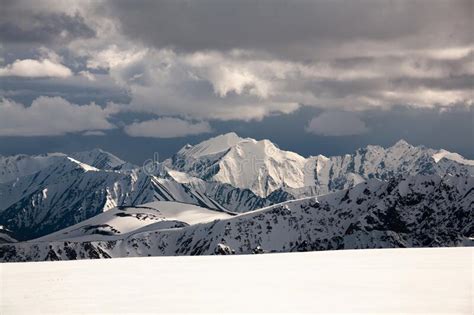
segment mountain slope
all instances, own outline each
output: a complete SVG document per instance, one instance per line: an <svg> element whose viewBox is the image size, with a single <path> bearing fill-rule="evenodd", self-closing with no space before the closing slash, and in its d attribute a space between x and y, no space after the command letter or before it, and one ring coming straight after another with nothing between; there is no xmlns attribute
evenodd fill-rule
<svg viewBox="0 0 474 315"><path fill-rule="evenodd" d="M59 162L60 163L63 158L70 157L75 160L99 169L106 170L130 170L137 167L132 164L124 161L110 153L99 149L95 149L90 151L77 152L69 154L59 153L52 153L37 155L25 155L23 154L11 156L0 156L0 184L9 182L21 177L31 175L46 168L51 165Z"/></svg>
<svg viewBox="0 0 474 315"><path fill-rule="evenodd" d="M16 181L0 185L0 223L13 232L16 239L25 240L42 236L54 232L92 217L117 206L131 206L159 200L164 201L177 201L204 206L213 209L223 209L220 205L203 194L192 189L171 179L160 178L146 174L139 169L128 172L122 172L101 170L67 157L61 157L61 160L34 174L20 178Z"/></svg>
<svg viewBox="0 0 474 315"><path fill-rule="evenodd" d="M106 170L122 170L120 171L131 170L137 167L132 164L124 161L112 154L108 152L104 151L100 149L94 149L89 151L77 152L69 154L69 156L81 162L92 166L99 169Z"/></svg>
<svg viewBox="0 0 474 315"><path fill-rule="evenodd" d="M60 153L54 154L48 154L33 156L24 155L6 156L0 156L0 184L9 182L17 179L17 178L33 174L43 169L56 162L60 159L65 155Z"/></svg>
<svg viewBox="0 0 474 315"><path fill-rule="evenodd" d="M189 204L165 201L158 201L137 206L129 207L122 206L114 208L62 230L31 241L33 242L40 241L40 242L49 241L65 240L77 239L81 241L89 240L94 240L101 235L121 235L135 233L140 229L156 230L183 227L195 224L208 222L213 220L229 218L232 216L222 211L213 210Z"/></svg>
<svg viewBox="0 0 474 315"><path fill-rule="evenodd" d="M0 259L4 261L45 260L69 259L72 252L76 258L94 258L155 255L195 255L236 252L241 254L265 252L281 252L361 248L419 247L473 245L474 228L472 220L474 208L474 178L470 177L427 175L419 175L387 181L371 180L347 190L318 197L292 201L213 222L163 230L146 229L123 238L101 235L94 241L79 242L66 240L43 243L25 243L0 245Z"/></svg>

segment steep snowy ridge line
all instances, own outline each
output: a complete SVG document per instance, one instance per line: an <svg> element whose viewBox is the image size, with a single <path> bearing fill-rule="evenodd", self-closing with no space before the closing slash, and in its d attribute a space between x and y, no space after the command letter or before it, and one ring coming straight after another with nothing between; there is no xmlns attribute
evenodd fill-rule
<svg viewBox="0 0 474 315"><path fill-rule="evenodd" d="M31 175L40 171L55 163L61 163L62 159L67 158L79 162L85 167L89 167L104 170L131 170L137 167L132 164L124 161L110 153L99 149L93 149L95 150L72 153L71 154L57 153L52 153L37 155L25 155L23 154L11 156L0 156L0 183L7 183L15 180L21 177Z"/></svg>
<svg viewBox="0 0 474 315"><path fill-rule="evenodd" d="M359 149L354 153L340 156L326 157L321 155L305 158L295 153L281 150L268 140L240 139L235 133L231 133L212 138L194 146L188 145L184 147L175 155L163 163L171 170L183 172L206 181L230 185L237 189L248 189L258 197L266 199L272 192L282 189L297 198L305 196L309 187L312 194L322 194L351 187L370 178L377 178L385 180L393 176L401 175L432 174L474 175L474 161L470 161L455 153L413 146L402 140L387 149L372 145ZM230 209L236 210L232 204L222 204ZM220 149L205 151L210 147L216 147Z"/></svg>

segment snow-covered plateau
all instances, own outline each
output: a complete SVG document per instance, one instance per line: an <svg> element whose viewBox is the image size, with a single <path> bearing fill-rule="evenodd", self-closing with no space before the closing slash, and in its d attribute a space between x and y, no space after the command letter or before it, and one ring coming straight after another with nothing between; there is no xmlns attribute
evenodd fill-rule
<svg viewBox="0 0 474 315"><path fill-rule="evenodd" d="M31 263L9 263L0 265L0 309L2 314L122 314L195 313L295 313L352 314L473 314L473 266L474 250L470 248L432 248L428 249L401 249L355 250L257 255L129 258L109 260L95 260Z"/></svg>

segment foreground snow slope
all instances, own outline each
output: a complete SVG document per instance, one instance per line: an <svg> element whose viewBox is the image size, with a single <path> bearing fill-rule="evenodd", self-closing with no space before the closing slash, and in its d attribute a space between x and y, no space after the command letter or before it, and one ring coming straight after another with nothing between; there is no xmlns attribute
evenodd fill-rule
<svg viewBox="0 0 474 315"><path fill-rule="evenodd" d="M174 202L162 201L159 201L132 207L117 207L67 228L31 241L56 241L66 239L70 240L85 241L97 240L102 235L110 236L119 235L136 232L140 229L147 227L153 230L176 228L184 227L195 224L209 222L214 220L230 218L230 214L221 211L217 211L189 204Z"/></svg>
<svg viewBox="0 0 474 315"><path fill-rule="evenodd" d="M359 250L259 255L140 258L66 262L24 263L1 264L0 309L3 314L26 314L41 313L45 314L96 313L107 314L192 312L213 313L267 313L286 312L386 314L390 313L445 314L472 314L472 270L473 248L438 248L431 249Z"/></svg>

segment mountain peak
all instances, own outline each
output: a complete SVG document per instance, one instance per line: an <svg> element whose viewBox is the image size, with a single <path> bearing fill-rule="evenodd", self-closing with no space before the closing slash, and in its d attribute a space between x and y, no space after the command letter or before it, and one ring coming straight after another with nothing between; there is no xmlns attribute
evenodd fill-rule
<svg viewBox="0 0 474 315"><path fill-rule="evenodd" d="M402 139L398 140L393 146L394 147L410 147L413 146L406 141L407 140Z"/></svg>
<svg viewBox="0 0 474 315"><path fill-rule="evenodd" d="M222 134L204 141L196 145L192 146L187 145L181 149L178 153L184 154L196 158L209 155L214 155L226 151L240 142L246 139L240 137L234 132L229 132L231 133Z"/></svg>
<svg viewBox="0 0 474 315"><path fill-rule="evenodd" d="M98 171L100 170L95 167L90 165L82 162L73 158L69 157L66 157L66 160L70 162L74 165L81 168L85 171L87 172L90 171Z"/></svg>
<svg viewBox="0 0 474 315"><path fill-rule="evenodd" d="M99 148L95 148L88 151L76 152L69 155L70 157L81 162L100 169L113 169L118 167L126 163L126 162L117 157L111 153L110 153Z"/></svg>

